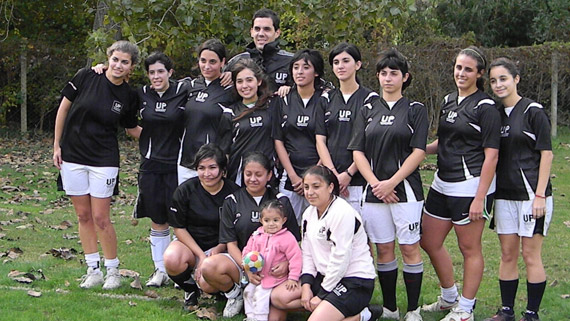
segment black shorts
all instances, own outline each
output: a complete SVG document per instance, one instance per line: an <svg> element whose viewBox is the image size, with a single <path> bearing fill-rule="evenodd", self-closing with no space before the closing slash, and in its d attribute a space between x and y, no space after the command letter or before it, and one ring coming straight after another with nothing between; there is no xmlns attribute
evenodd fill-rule
<svg viewBox="0 0 570 321"><path fill-rule="evenodd" d="M438 192L431 188L430 189L425 204L424 210L426 214L439 219L446 220L451 220L454 224L463 225L470 223L469 214L469 210L474 197L466 197L448 196ZM494 194L486 195L483 215L484 219L489 220L491 211L493 206Z"/></svg>
<svg viewBox="0 0 570 321"><path fill-rule="evenodd" d="M355 277L347 277L342 279L331 292L323 299L331 303L336 308L346 317L354 316L360 313L363 309L369 305L374 289L374 279L366 279ZM320 292L322 283L324 276L318 273L311 288L314 295Z"/></svg>
<svg viewBox="0 0 570 321"><path fill-rule="evenodd" d="M168 222L168 214L172 199L173 194L178 185L177 182L177 175L176 171L167 173L151 172L140 171L138 177L138 195L133 214L133 218L140 218L149 217L155 224L164 224Z"/></svg>

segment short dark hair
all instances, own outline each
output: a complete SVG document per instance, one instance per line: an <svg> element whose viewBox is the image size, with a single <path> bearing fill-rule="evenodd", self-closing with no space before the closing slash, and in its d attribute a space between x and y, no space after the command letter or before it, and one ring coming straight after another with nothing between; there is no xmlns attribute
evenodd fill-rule
<svg viewBox="0 0 570 321"><path fill-rule="evenodd" d="M161 52L153 52L144 60L144 64L146 72L148 73L150 65L152 65L158 62L162 63L168 72L169 71L173 69L173 63L172 61L168 56Z"/></svg>
<svg viewBox="0 0 570 321"><path fill-rule="evenodd" d="M492 61L489 67L489 75L491 70L495 67L499 67L500 66L505 68L512 76L514 79L516 76L520 76L520 72L516 64L511 60L505 57L501 57Z"/></svg>
<svg viewBox="0 0 570 321"><path fill-rule="evenodd" d="M213 143L209 143L201 146L195 156L194 161L192 165L192 169L196 170L200 162L205 159L212 158L216 163L219 166L220 170L225 171L227 167L227 158L223 151L221 150L219 146Z"/></svg>
<svg viewBox="0 0 570 321"><path fill-rule="evenodd" d="M244 155L242 167L244 169L250 163L257 163L259 164L265 169L269 172L272 171L273 167L273 162L266 155L259 151L250 151Z"/></svg>
<svg viewBox="0 0 570 321"><path fill-rule="evenodd" d="M303 60L306 62L310 62L313 66L316 73L318 75L315 79L314 84L315 88L317 89L322 87L322 80L324 76L324 61L322 56L320 52L316 50L310 49L304 49L295 53L290 63L289 70L289 74L293 76L293 65L298 61Z"/></svg>
<svg viewBox="0 0 570 321"><path fill-rule="evenodd" d="M200 59L200 54L201 56L202 51L207 50L212 51L217 54L217 55L220 60L220 61L226 58L226 51L225 47L221 41L217 39L209 39L202 43L198 48L198 59Z"/></svg>
<svg viewBox="0 0 570 321"><path fill-rule="evenodd" d="M255 19L258 18L271 18L273 23L274 29L277 30L280 28L280 19L276 12L270 9L264 8L256 11L253 16L252 21L252 27L253 27Z"/></svg>
<svg viewBox="0 0 570 321"><path fill-rule="evenodd" d="M470 57L474 59L477 63L477 71L478 73L487 68L487 61L485 56L482 50L475 46L470 46L466 48L461 50L456 56L454 60L454 64L459 55L465 55ZM483 76L476 80L476 85L479 90L484 91L485 80Z"/></svg>
<svg viewBox="0 0 570 321"><path fill-rule="evenodd" d="M339 195L340 189L338 178L336 176L328 167L321 165L315 165L307 170L303 175L303 180L309 175L314 175L318 176L328 185L333 184L333 194L337 196Z"/></svg>
<svg viewBox="0 0 570 321"><path fill-rule="evenodd" d="M382 70L387 67L391 69L397 70L401 71L403 76L407 73L409 74L408 79L403 83L402 87L402 91L408 87L411 84L412 78L411 74L409 72L409 65L407 60L396 48L391 48L380 53L380 56L377 62L376 67L376 72L378 73Z"/></svg>

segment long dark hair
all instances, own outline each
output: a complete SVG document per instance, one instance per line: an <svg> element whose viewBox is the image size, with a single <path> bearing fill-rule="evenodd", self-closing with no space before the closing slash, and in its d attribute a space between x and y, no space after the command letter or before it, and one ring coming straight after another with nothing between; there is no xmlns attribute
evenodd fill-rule
<svg viewBox="0 0 570 321"><path fill-rule="evenodd" d="M459 52L455 58L454 63L459 55L465 55L470 57L474 59L477 63L477 72L479 73L482 71L486 70L487 66L487 61L484 54L481 49L475 46L470 46L464 49ZM479 90L484 91L485 82L484 75L485 73L483 72L481 77L476 80L476 85Z"/></svg>
<svg viewBox="0 0 570 321"><path fill-rule="evenodd" d="M500 66L505 68L512 76L514 79L516 76L520 76L520 72L518 68L515 63L511 60L505 57L501 57L492 61L489 67L488 73L490 74L490 72L494 67L498 67Z"/></svg>
<svg viewBox="0 0 570 321"><path fill-rule="evenodd" d="M303 179L309 175L316 175L320 177L328 185L333 184L333 194L337 196L339 195L340 189L339 182L336 176L328 167L321 165L315 165L307 170L303 175Z"/></svg>
<svg viewBox="0 0 570 321"><path fill-rule="evenodd" d="M271 96L271 92L269 90L267 81L264 73L262 69L252 59L248 58L241 58L236 62L231 71L232 76L232 80L234 84L234 96L235 94L237 99L239 96L237 89L235 85L237 76L242 70L248 69L252 71L254 75L257 80L261 80L261 84L258 88L257 93L258 99L253 108L247 108L232 121L236 122L250 114L258 110L268 109L268 101Z"/></svg>
<svg viewBox="0 0 570 321"><path fill-rule="evenodd" d="M226 171L227 165L227 157L217 144L211 143L201 146L195 156L194 161L191 167L195 170L198 168L200 162L205 159L212 158L216 163L222 172Z"/></svg>
<svg viewBox="0 0 570 321"><path fill-rule="evenodd" d="M319 51L311 49L304 49L297 52L293 57L290 63L289 68L289 74L293 76L293 65L298 61L303 60L308 63L309 61L314 68L315 72L317 75L314 80L314 86L317 91L323 87L322 80L324 76L324 61L322 56Z"/></svg>
<svg viewBox="0 0 570 321"><path fill-rule="evenodd" d="M329 54L328 60L330 65L333 66L334 60L335 57L340 54L344 52L345 52L353 58L355 62L361 62L362 60L360 51L356 45L347 43L348 42L341 42L333 48ZM355 75L355 79L358 84L361 84L356 73Z"/></svg>

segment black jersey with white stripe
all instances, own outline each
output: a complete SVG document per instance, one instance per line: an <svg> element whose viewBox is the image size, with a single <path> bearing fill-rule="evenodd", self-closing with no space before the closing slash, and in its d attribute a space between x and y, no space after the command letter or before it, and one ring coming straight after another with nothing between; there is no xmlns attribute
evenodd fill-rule
<svg viewBox="0 0 570 321"><path fill-rule="evenodd" d="M80 69L62 91L63 96L70 100L72 104L67 115L60 143L63 161L93 166L110 167L119 167L119 151L117 137L118 127L133 128L137 126L138 98L136 92L125 82L117 86L107 79L106 74L98 74L90 69Z"/></svg>
<svg viewBox="0 0 570 321"><path fill-rule="evenodd" d="M501 138L497 171L497 186L495 198L511 200L530 200L537 188L540 162L542 150L552 150L550 135L551 124L542 106L528 98L521 98L508 115L502 105L499 109L501 120ZM545 192L545 196L552 196L552 189L550 179Z"/></svg>
<svg viewBox="0 0 570 321"><path fill-rule="evenodd" d="M485 158L484 148L500 149L500 116L493 100L485 93L479 90L458 103L456 92L446 96L442 105L437 134L439 139L437 159L438 175L445 182L458 182L480 176L482 167Z"/></svg>
<svg viewBox="0 0 570 321"><path fill-rule="evenodd" d="M249 108L240 101L233 104L230 108L225 110L220 123L220 146L229 157L228 168L228 176L231 180L236 181L236 177L242 165L243 157L246 153L253 151L257 151L261 152L270 159L274 160L275 156L274 142L272 138L272 129L274 121L274 106L268 103L267 108L261 109L257 109L236 121L239 116Z"/></svg>
<svg viewBox="0 0 570 321"><path fill-rule="evenodd" d="M422 103L411 101L405 97L400 98L392 108L377 93L372 93L356 117L351 141L347 149L364 152L376 177L380 181L390 179L399 169L415 148L425 150L429 125L427 115L427 110ZM423 190L419 170L417 167L413 172L395 187L395 191L400 202L420 201L424 199ZM367 184L365 202L380 203L383 202L373 195L371 186Z"/></svg>
<svg viewBox="0 0 570 321"><path fill-rule="evenodd" d="M319 160L319 158L316 148L315 128L316 124L316 114L319 110L318 106L322 92L317 90L310 99L306 106L297 91L296 87L293 87L287 96L277 98L277 110L276 123L273 129L273 139L282 141L288 153L292 165L296 173L300 176L309 168L317 164ZM285 187L291 188L289 179Z"/></svg>
<svg viewBox="0 0 570 321"><path fill-rule="evenodd" d="M169 224L175 228L185 228L193 238L203 251L205 251L219 244L220 215L222 206L225 198L234 192L239 188L235 183L227 179L223 179L225 184L217 194L213 195L206 191L202 186L198 177L193 177L177 187L172 198L172 203L169 213Z"/></svg>
<svg viewBox="0 0 570 321"><path fill-rule="evenodd" d="M322 135L327 137L327 145L331 158L338 173L341 173L347 170L353 162L352 152L347 149L350 140L355 118L357 117L358 112L363 105L366 99L372 91L365 87L360 86L350 97L347 102L339 88L323 93L320 106L320 110L316 113L316 135ZM350 185L357 186L364 186L365 180L358 171L351 180Z"/></svg>
<svg viewBox="0 0 570 321"><path fill-rule="evenodd" d="M176 82L171 80L169 83L169 87L161 96L153 89L145 85L138 90L141 106L140 112L142 131L139 140L140 153L143 158L169 164L176 164L180 147L180 143L184 129L184 111L190 86L189 79Z"/></svg>
<svg viewBox="0 0 570 321"><path fill-rule="evenodd" d="M255 199L249 194L245 188L241 188L226 198L222 210L219 237L220 243L237 242L239 249L242 250L247 243L249 238L254 231L262 225L260 219L260 210L263 203L270 200L279 199L283 207L287 220L284 225L295 237L300 242L300 230L295 215L288 198L284 195L280 193L276 193L273 189L269 188L266 191L258 205Z"/></svg>
<svg viewBox="0 0 570 321"><path fill-rule="evenodd" d="M212 143L217 143L218 128L223 111L225 106L229 106L234 101L231 90L231 86L226 87L220 86L220 79L216 79L207 86L204 77L191 80L191 86L189 95L184 114L185 122L185 128L183 138L180 165L190 168L194 160L195 155L200 147L205 144Z"/></svg>

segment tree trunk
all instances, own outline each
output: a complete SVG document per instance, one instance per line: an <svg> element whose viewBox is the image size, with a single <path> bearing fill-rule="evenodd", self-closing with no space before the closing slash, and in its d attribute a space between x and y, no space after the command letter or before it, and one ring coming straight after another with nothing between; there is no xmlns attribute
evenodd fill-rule
<svg viewBox="0 0 570 321"><path fill-rule="evenodd" d="M95 31L99 29L100 28L104 27L104 20L105 16L107 13L109 8L105 0L98 0L97 2L97 6L92 30ZM87 58L87 60L85 68L89 68L92 66L93 60L92 58Z"/></svg>
<svg viewBox="0 0 570 321"><path fill-rule="evenodd" d="M551 90L551 136L555 138L557 135L557 110L558 104L557 100L558 94L558 73L559 69L558 64L558 55L555 49L552 53L552 67Z"/></svg>
<svg viewBox="0 0 570 321"><path fill-rule="evenodd" d="M21 78L21 133L25 134L28 131L27 126L27 41L24 37L21 44L20 61L21 70L20 74Z"/></svg>

